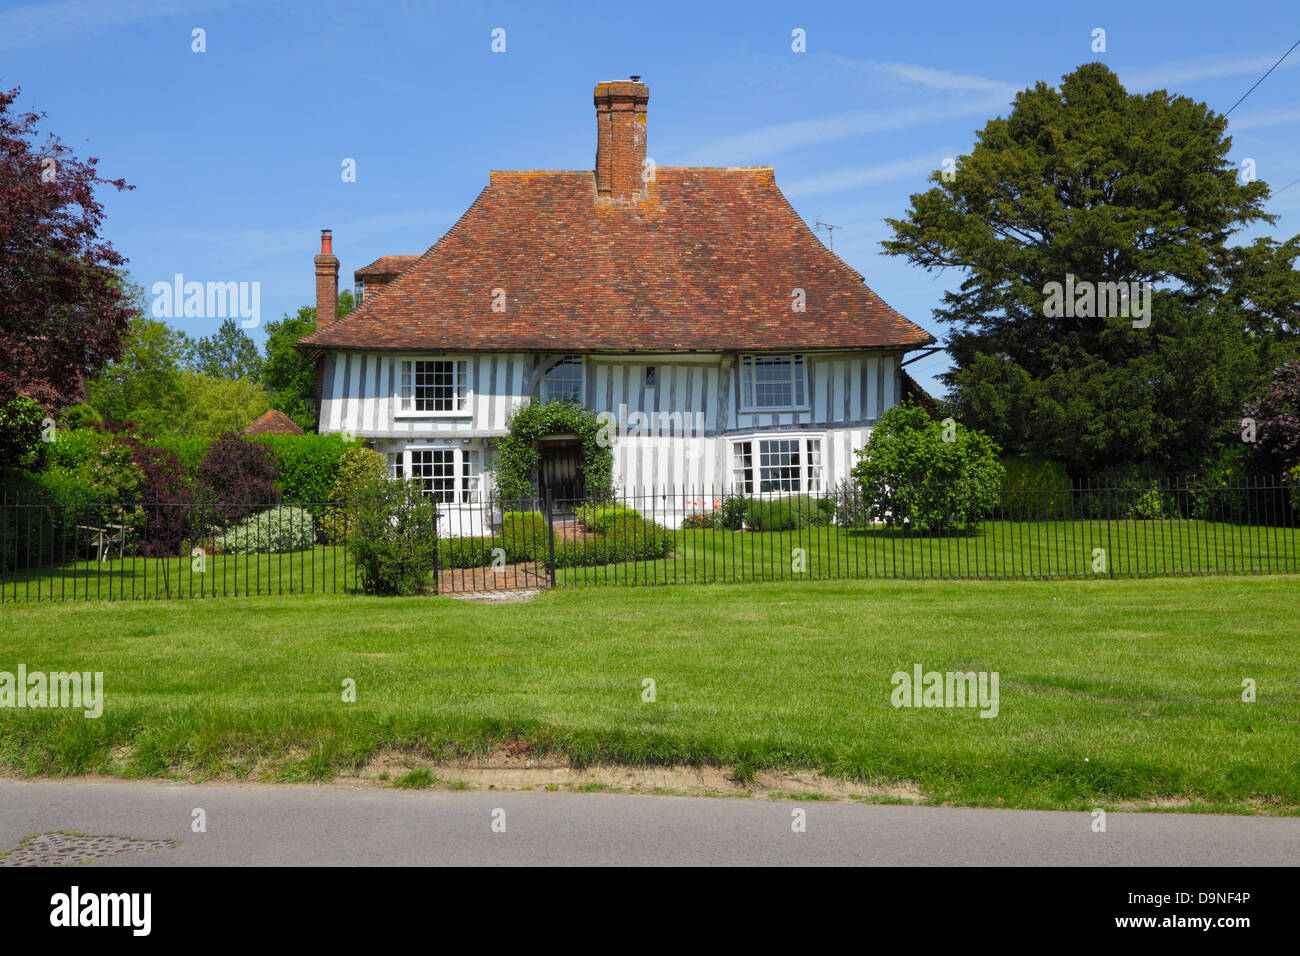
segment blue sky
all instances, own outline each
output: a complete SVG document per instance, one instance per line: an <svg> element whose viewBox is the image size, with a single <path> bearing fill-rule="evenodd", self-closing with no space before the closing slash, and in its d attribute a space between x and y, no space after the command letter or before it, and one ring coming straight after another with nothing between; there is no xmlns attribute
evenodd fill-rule
<svg viewBox="0 0 1300 956"><path fill-rule="evenodd" d="M835 224L834 247L897 310L942 336L930 313L957 274L929 274L880 253L888 216L900 216L943 158L969 152L977 128L1007 108L1015 91L1097 58L1113 68L1130 90L1170 89L1226 111L1300 36L1300 8L1291 0L1234 7L1218 2L1025 2L630 4L339 2L61 0L45 3L0 3L0 86L24 88L19 107L48 113L44 127L138 188L107 194L105 234L130 261L132 276L146 288L182 272L189 281L260 281L262 322L311 303L318 230L333 227L344 286L355 269L384 253L421 253L449 228L486 184L489 169L591 169L596 145L592 86L638 73L650 87L648 154L660 165L773 165L780 185L803 218ZM1233 160L1250 157L1275 190L1300 177L1299 49L1232 112ZM1299 183L1267 205L1281 220L1245 235L1300 233ZM923 383L943 370L947 360L939 353L911 366ZM212 332L218 319L177 319L174 323L195 336ZM344 158L356 160L357 182L344 183L340 174ZM506 53L491 52L492 30L506 30ZM1091 51L1093 29L1106 30L1106 53ZM191 51L193 29L206 31L206 53ZM807 52L791 51L793 29L805 30Z"/></svg>

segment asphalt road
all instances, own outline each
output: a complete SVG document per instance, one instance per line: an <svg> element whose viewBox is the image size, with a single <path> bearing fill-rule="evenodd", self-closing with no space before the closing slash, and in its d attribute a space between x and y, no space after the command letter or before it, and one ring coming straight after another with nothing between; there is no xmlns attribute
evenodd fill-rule
<svg viewBox="0 0 1300 956"><path fill-rule="evenodd" d="M0 780L0 852L14 848L24 836L55 831L179 841L176 847L101 859L100 866L325 865L1017 865L1294 865L1300 861L1300 819L1158 813L1108 813L1105 832L1094 832L1089 813L916 807L809 801L544 792L405 791L298 785L153 783L98 780L60 782ZM204 810L207 832L192 832L195 808ZM795 810L805 811L806 831L794 832Z"/></svg>

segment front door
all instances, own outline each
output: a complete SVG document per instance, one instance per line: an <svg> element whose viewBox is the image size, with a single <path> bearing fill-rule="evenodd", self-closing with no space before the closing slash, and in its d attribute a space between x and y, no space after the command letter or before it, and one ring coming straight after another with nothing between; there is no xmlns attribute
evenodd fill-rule
<svg viewBox="0 0 1300 956"><path fill-rule="evenodd" d="M582 446L580 438L542 442L540 448L539 475L540 490L543 500L549 488L557 512L566 513L572 512L576 504L585 494L585 483L581 468Z"/></svg>

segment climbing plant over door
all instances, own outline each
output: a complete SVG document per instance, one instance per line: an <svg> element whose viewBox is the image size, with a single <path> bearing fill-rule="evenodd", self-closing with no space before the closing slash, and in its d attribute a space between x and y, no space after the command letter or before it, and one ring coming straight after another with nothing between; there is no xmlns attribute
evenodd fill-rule
<svg viewBox="0 0 1300 956"><path fill-rule="evenodd" d="M539 461L538 441L551 435L574 434L582 441L581 467L588 495L593 498L602 498L612 490L613 455L608 438L601 439L603 422L595 412L568 401L555 399L547 402L528 402L517 408L507 420L508 434L499 441L494 452L496 493L503 502L530 497L534 490L533 477Z"/></svg>

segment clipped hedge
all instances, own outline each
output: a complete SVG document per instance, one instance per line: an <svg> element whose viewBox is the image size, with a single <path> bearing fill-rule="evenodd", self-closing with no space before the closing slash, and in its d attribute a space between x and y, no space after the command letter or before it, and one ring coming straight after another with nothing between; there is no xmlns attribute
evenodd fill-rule
<svg viewBox="0 0 1300 956"><path fill-rule="evenodd" d="M252 440L266 444L276 457L277 475L276 483L284 500L304 504L318 520L324 516L324 503L329 500L337 481L342 457L350 448L361 447L361 440L345 441L341 435L308 433L300 435L256 435Z"/></svg>
<svg viewBox="0 0 1300 956"><path fill-rule="evenodd" d="M316 533L312 516L308 511L298 507L283 505L253 514L214 539L215 553L234 554L284 553L305 550L313 547Z"/></svg>
<svg viewBox="0 0 1300 956"><path fill-rule="evenodd" d="M604 534L627 521L642 518L637 510L613 503L589 502L576 508L576 516L586 530L594 534Z"/></svg>
<svg viewBox="0 0 1300 956"><path fill-rule="evenodd" d="M765 499L750 499L745 510L744 523L753 531L778 531L797 530L829 524L834 512L834 503L806 495L796 495L788 497Z"/></svg>
<svg viewBox="0 0 1300 956"><path fill-rule="evenodd" d="M548 528L545 517L541 512L531 511L529 512L508 512L503 515L500 546L504 547L509 561L546 560L548 552Z"/></svg>
<svg viewBox="0 0 1300 956"><path fill-rule="evenodd" d="M462 537L458 538L440 538L438 544L438 569L457 569L485 567L492 564L495 548L502 548L501 541L488 537Z"/></svg>
<svg viewBox="0 0 1300 956"><path fill-rule="evenodd" d="M623 521L615 532L585 540L570 540L556 546L556 567L578 567L661 559L671 553L674 536L671 532L649 519L637 518Z"/></svg>

